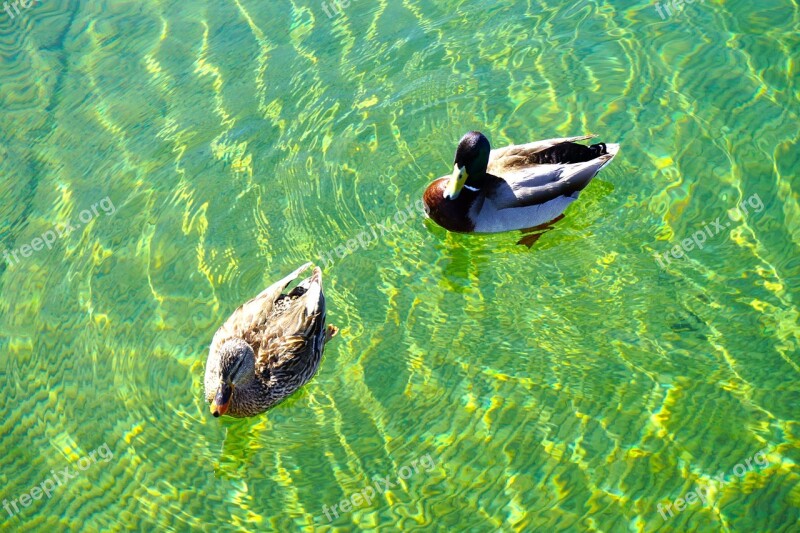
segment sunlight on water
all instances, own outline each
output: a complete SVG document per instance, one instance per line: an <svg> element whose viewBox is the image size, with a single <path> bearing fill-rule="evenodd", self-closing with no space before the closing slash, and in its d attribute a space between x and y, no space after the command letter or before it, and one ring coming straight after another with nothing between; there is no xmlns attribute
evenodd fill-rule
<svg viewBox="0 0 800 533"><path fill-rule="evenodd" d="M798 165L800 7L790 0L671 2L500 3L412 0L235 2L35 2L0 12L0 254L0 338L6 410L1 432L2 531L378 530L463 531L795 531L800 525L800 361ZM470 128L484 131L495 146L590 133L623 146L618 156L532 249L517 245L519 233L475 237L449 233L423 218L418 202L428 182L451 171L456 142ZM329 323L340 328L312 382L264 416L242 420L212 418L203 397L203 368L213 333L237 306L309 259L323 266Z"/></svg>

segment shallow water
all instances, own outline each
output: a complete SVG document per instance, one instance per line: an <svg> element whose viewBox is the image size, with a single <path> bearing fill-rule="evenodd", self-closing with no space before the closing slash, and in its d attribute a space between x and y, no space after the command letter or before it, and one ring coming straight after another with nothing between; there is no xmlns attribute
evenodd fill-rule
<svg viewBox="0 0 800 533"><path fill-rule="evenodd" d="M795 531L800 525L800 385L798 148L800 9L795 1L698 1L662 18L651 2L508 3L356 0L329 19L322 2L235 2L41 2L11 18L0 10L0 251L0 337L6 409L0 429L3 531L224 530L657 531ZM567 217L528 250L514 233L479 237L449 234L423 219L413 206L430 180L449 171L456 140L473 127L485 131L495 146L591 132L623 146L619 155L567 210ZM203 368L212 334L236 306L308 259L324 265L329 322L341 328L313 382L267 415L247 420L213 419L202 397ZM682 512L674 501L697 493ZM48 496L30 489L54 485Z"/></svg>

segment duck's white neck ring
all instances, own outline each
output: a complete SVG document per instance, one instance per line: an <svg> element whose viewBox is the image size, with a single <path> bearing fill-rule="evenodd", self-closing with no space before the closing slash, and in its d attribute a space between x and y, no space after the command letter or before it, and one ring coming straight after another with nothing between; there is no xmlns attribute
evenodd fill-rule
<svg viewBox="0 0 800 533"><path fill-rule="evenodd" d="M471 191L475 192L479 191L479 189L465 184L464 187L465 188Z"/></svg>

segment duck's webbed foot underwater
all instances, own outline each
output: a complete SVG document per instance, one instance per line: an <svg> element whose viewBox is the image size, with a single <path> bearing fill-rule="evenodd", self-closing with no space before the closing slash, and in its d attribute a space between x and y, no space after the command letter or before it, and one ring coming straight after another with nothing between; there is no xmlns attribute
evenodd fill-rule
<svg viewBox="0 0 800 533"><path fill-rule="evenodd" d="M530 228L519 230L525 235L516 243L519 245L524 245L530 248L548 231L554 229L554 225L566 216L562 214L554 219L546 223Z"/></svg>

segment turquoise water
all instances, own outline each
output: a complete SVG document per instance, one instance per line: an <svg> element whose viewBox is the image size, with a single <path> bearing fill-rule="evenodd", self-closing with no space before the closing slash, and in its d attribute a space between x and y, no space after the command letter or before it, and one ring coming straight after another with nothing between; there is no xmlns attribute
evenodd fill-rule
<svg viewBox="0 0 800 533"><path fill-rule="evenodd" d="M338 14L321 2L236 2L42 2L0 18L0 345L6 410L0 431L3 531L382 530L461 531L796 531L800 526L800 388L798 144L800 11L796 2L697 1L662 18L653 2L506 3L354 0ZM451 171L454 147L463 133L477 127L497 146L589 132L621 145L620 153L533 248L518 246L518 233L484 236L452 235L423 219L414 205L430 181ZM309 259L323 266L329 323L340 327L315 378L293 397L261 417L214 420L202 398L203 369L211 336L237 306Z"/></svg>

